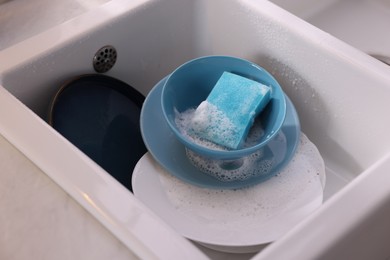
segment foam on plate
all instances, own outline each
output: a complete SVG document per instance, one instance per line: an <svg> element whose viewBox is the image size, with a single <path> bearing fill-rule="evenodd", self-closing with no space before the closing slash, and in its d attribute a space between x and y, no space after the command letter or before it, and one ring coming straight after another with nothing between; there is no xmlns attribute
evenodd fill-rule
<svg viewBox="0 0 390 260"><path fill-rule="evenodd" d="M249 178L264 175L268 175L274 164L273 160L259 160L263 155L263 150L261 149L233 163L243 163L236 167L234 166L226 168L221 166L225 162L218 160L208 159L186 148L186 154L190 162L196 167L203 172L221 181L228 182L240 180L245 180ZM222 146L201 137L201 136L192 133L192 121L195 113L195 109L189 109L181 113L176 112L175 121L181 133L187 138L193 142L205 147L216 150L230 150L226 147ZM253 146L258 143L258 140L265 134L261 124L261 120L257 118L251 128L243 145L244 148Z"/></svg>
<svg viewBox="0 0 390 260"><path fill-rule="evenodd" d="M325 182L325 169L323 160L316 146L301 132L300 142L294 156L288 165L278 174L267 181L259 184L252 187L234 190L223 190L202 188L188 184L163 171L159 176L167 196L170 202L178 213L186 215L190 218L195 218L206 225L215 229L224 230L233 230L250 229L269 222L275 217L300 207L305 208L306 197L318 196L322 200L322 195Z"/></svg>

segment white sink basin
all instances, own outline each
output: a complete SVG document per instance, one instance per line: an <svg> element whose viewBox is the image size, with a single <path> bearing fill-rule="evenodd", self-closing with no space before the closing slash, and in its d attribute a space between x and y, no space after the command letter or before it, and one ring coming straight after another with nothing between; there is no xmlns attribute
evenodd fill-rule
<svg viewBox="0 0 390 260"><path fill-rule="evenodd" d="M296 259L310 259L326 256L363 256L358 254L370 237L354 240L355 234L364 231L374 223L377 228L371 231L372 237L389 238L390 231L379 224L387 224L383 207L388 203L390 178L386 173L390 144L388 136L390 121L386 120L390 104L390 74L387 66L267 1L237 0L232 1L178 0L113 0L105 5L0 52L0 73L0 121L0 133L18 148L136 254L141 257L152 256L183 258L183 254L195 258L200 257L197 249L166 226L108 174L56 132L45 122L50 100L61 84L70 77L93 72L92 60L95 52L104 45L111 44L118 50L118 63L106 74L127 82L146 95L155 84L180 64L194 57L216 54L238 56L255 62L269 70L279 81L297 108L303 131L318 147L325 161L327 176L324 205L290 232L258 254L256 259L279 259L283 256ZM366 256L389 256L390 252L380 241L366 247ZM165 236L171 237L176 244L160 239ZM358 251L349 250L357 245Z"/></svg>
<svg viewBox="0 0 390 260"><path fill-rule="evenodd" d="M328 0L318 3L313 1L301 0L285 1L287 0L272 0L272 1L319 28L356 47L370 54L374 54L390 56L390 37L387 32L390 21L389 10L390 12L390 5L388 1L384 0Z"/></svg>
<svg viewBox="0 0 390 260"><path fill-rule="evenodd" d="M110 0L41 0L32 2L27 0L0 0L0 50L4 49L55 26L61 24L98 6Z"/></svg>

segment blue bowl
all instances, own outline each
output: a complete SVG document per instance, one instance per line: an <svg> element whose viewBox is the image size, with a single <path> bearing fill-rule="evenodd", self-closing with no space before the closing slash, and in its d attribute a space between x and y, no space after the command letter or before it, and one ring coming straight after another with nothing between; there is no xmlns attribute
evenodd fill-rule
<svg viewBox="0 0 390 260"><path fill-rule="evenodd" d="M286 113L286 102L284 93L281 87L275 79L263 68L249 61L235 57L223 56L206 56L186 62L175 70L170 75L166 81L162 91L161 101L163 114L169 126L179 141L188 149L201 156L212 159L219 160L233 160L245 157L257 151L268 143L280 130L285 119ZM183 112L190 108L196 108L200 103L206 99L223 72L229 72L254 80L271 87L271 100L259 116L262 123L264 134L257 140L256 144L252 146L234 150L217 150L205 147L194 142L182 135L175 122L175 117L177 112Z"/></svg>

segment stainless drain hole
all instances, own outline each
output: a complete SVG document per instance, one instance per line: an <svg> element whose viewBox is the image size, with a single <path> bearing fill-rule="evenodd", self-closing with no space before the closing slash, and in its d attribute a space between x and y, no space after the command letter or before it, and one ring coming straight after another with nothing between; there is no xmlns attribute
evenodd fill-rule
<svg viewBox="0 0 390 260"><path fill-rule="evenodd" d="M117 59L117 52L115 48L113 46L107 45L98 50L95 55L93 59L93 66L96 72L100 73L104 73L110 70L114 65Z"/></svg>

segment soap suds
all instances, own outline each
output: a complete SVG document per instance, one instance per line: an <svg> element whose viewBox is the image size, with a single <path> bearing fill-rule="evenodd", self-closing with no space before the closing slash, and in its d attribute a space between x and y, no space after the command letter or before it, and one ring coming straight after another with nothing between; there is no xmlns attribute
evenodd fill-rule
<svg viewBox="0 0 390 260"><path fill-rule="evenodd" d="M195 108L191 108L179 113L176 109L175 112L175 122L180 133L184 136L189 140L199 145L206 147L210 149L219 150L229 150L227 147L216 144L197 135L195 131L194 132L193 120L195 113ZM260 120L255 120L247 136L243 145L243 148L251 147L258 143L259 139L264 135L264 131L262 126ZM225 131L226 138L229 138L229 131ZM224 122L224 126L230 123L228 122Z"/></svg>
<svg viewBox="0 0 390 260"><path fill-rule="evenodd" d="M212 104L207 101L203 101L197 108L193 113L191 119L189 119L191 129L195 135L203 136L210 140L216 140L223 139L225 143L230 144L234 144L236 141L236 137L239 133L239 129L237 127L229 118L224 112L219 110L218 107Z"/></svg>
<svg viewBox="0 0 390 260"><path fill-rule="evenodd" d="M322 196L325 179L325 169L323 160L315 145L302 133L299 145L295 154L290 163L278 174L267 181L259 184L252 187L234 190L207 189L185 183L171 175L165 172L160 175L160 179L169 200L179 214L183 214L204 224L211 228L222 230L241 230L245 229L249 230L254 227L258 227L267 223L267 221L273 221L274 217L293 211L297 208L304 207L308 201L315 200L316 195L322 202Z"/></svg>
<svg viewBox="0 0 390 260"><path fill-rule="evenodd" d="M193 165L203 172L221 181L227 182L241 180L241 181L245 180L249 178L256 177L262 175L268 175L274 164L274 160L259 160L262 156L263 152L260 150L244 158L231 161L229 166L229 162L224 161L220 160L213 160L202 157L188 149L186 149L186 153L188 158ZM226 168L223 166L227 164ZM237 168L234 168L236 164Z"/></svg>
<svg viewBox="0 0 390 260"><path fill-rule="evenodd" d="M192 164L200 170L222 181L231 181L242 180L261 175L267 175L272 168L274 163L272 160L263 160L259 161L259 158L262 157L262 150L259 150L242 159L242 165L236 169L226 169L219 167L223 161L207 159L187 149L186 150L187 156ZM204 119L195 118L194 114L199 114L193 109L189 109L181 113L176 111L175 122L180 132L191 141L199 145L216 150L229 150L226 147L216 144L197 135L195 131L197 131L195 122L197 123ZM244 148L253 146L258 143L264 132L260 120L255 120L255 121L243 145ZM224 136L231 137L229 130L223 131L223 127L229 123L228 121L219 123L222 127L214 130L222 132ZM204 106L208 106L206 100L200 105L202 110ZM219 112L215 111L211 113L209 110L207 114L214 114ZM211 109L214 109L211 104ZM198 116L202 117L203 115Z"/></svg>

